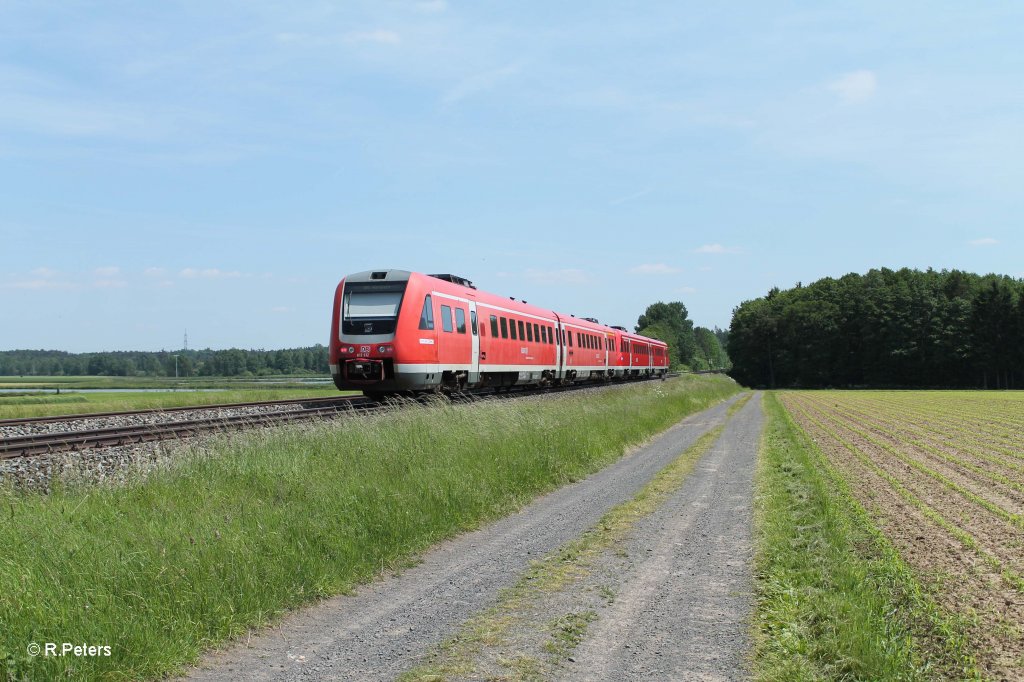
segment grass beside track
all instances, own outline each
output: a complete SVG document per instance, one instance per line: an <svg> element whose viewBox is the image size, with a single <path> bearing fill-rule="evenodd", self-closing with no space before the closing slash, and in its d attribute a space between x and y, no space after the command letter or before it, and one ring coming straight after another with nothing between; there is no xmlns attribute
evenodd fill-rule
<svg viewBox="0 0 1024 682"><path fill-rule="evenodd" d="M435 542L516 510L538 494L584 476L619 457L628 448L681 419L739 391L733 381L718 377L684 377L603 391L518 401L486 401L471 405L410 406L388 414L324 424L296 426L231 437L206 454L121 488L61 489L48 495L0 490L0 662L13 678L43 679L67 676L117 679L161 676L197 659L202 650L269 621L287 609L345 591L387 569L399 567ZM112 647L109 658L31 657L25 652L30 642L70 642Z"/></svg>
<svg viewBox="0 0 1024 682"><path fill-rule="evenodd" d="M872 523L867 512L853 497L842 478L790 417L773 393L764 400L768 421L762 444L757 488L758 574L755 669L758 680L856 680L973 679L978 677L961 625L940 611L889 542Z"/></svg>
<svg viewBox="0 0 1024 682"><path fill-rule="evenodd" d="M342 396L348 393L339 393L332 384L329 388L314 387L294 389L235 389L204 392L189 391L179 392L110 392L53 394L3 397L0 393L0 419L21 418L169 408L231 403Z"/></svg>

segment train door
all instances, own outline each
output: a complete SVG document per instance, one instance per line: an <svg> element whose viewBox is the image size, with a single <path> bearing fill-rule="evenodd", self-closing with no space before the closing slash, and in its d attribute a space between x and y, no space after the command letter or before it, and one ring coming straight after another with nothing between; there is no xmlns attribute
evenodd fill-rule
<svg viewBox="0 0 1024 682"><path fill-rule="evenodd" d="M556 316L554 329L556 336L555 342L556 354L556 378L563 379L565 370L564 364L565 356L565 350L563 345L565 332L560 319Z"/></svg>
<svg viewBox="0 0 1024 682"><path fill-rule="evenodd" d="M468 382L471 386L479 383L480 365L480 342L478 326L477 303L472 300L468 302L470 314L471 338L472 345L471 350L471 366L469 371Z"/></svg>

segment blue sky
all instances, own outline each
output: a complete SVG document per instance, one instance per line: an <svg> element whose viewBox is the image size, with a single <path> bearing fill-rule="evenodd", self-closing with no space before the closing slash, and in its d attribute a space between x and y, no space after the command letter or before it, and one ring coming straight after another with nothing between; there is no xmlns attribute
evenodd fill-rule
<svg viewBox="0 0 1024 682"><path fill-rule="evenodd" d="M332 288L345 273L385 267L461 274L487 290L613 324L633 325L649 302L683 300L696 324L727 327L733 307L772 288L879 267L952 268L1023 276L1021 224L1024 180L1024 4L951 2L525 3L378 0L373 2L0 2L0 348L53 348L75 351L180 349L187 328L191 347L279 348L327 342Z"/></svg>

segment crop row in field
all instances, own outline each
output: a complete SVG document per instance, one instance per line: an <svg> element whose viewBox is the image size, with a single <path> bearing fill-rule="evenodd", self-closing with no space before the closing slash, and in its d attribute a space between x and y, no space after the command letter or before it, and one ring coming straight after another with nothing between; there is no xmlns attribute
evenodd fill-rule
<svg viewBox="0 0 1024 682"><path fill-rule="evenodd" d="M1020 680L1024 666L1024 490L1024 449L1020 440L991 434L1021 422L1024 402L1012 394L980 394L949 392L791 392L781 395L784 405L803 430L816 442L903 557L932 589L937 600L949 611L967 616L970 636L978 650L978 661L986 674Z"/></svg>

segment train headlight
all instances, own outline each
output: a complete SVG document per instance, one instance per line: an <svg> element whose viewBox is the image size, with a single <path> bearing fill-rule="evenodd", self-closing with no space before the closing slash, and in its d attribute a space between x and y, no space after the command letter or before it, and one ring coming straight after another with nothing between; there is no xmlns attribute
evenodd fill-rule
<svg viewBox="0 0 1024 682"><path fill-rule="evenodd" d="M353 354L355 353L355 349L353 346L349 346L347 350L348 353Z"/></svg>
<svg viewBox="0 0 1024 682"><path fill-rule="evenodd" d="M378 347L378 352L382 354L389 353L391 353L393 349L391 346L384 345L382 345Z"/></svg>

